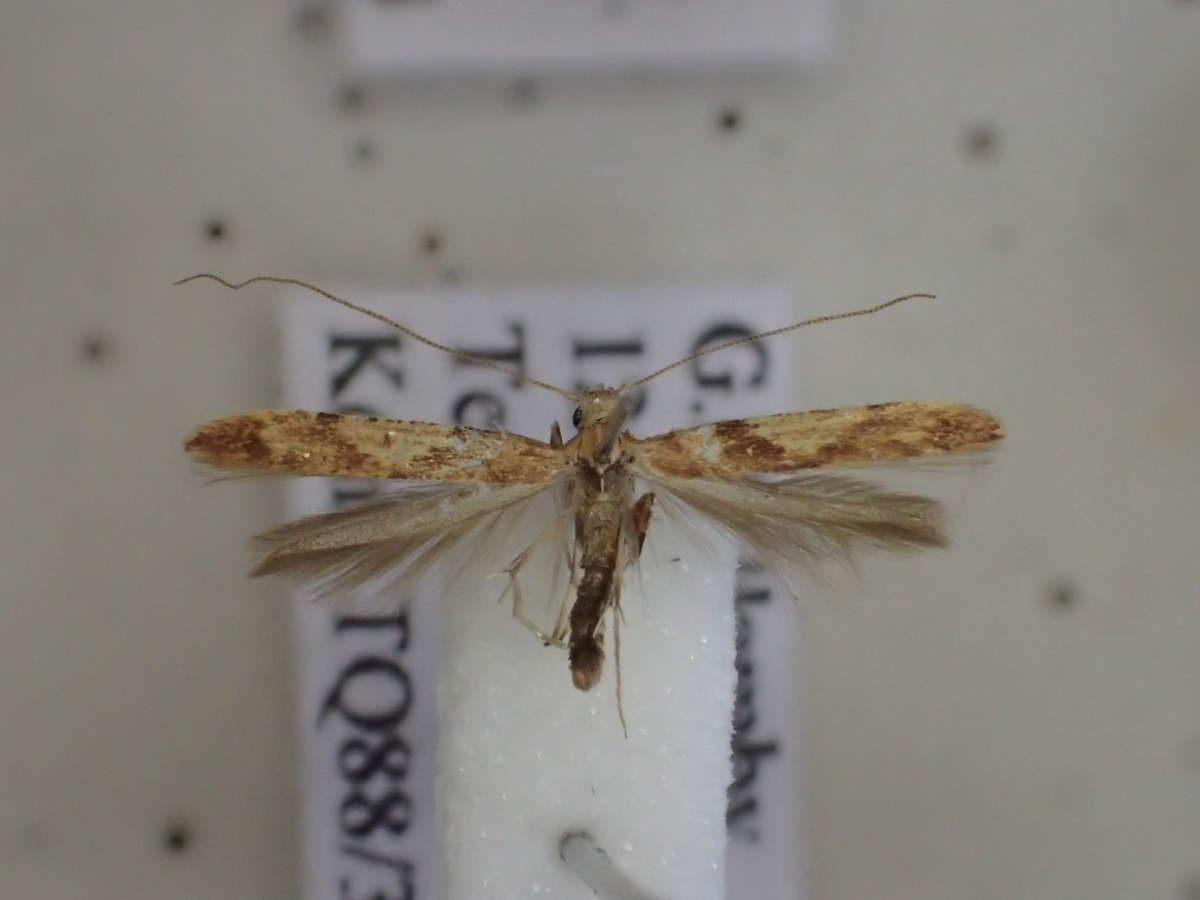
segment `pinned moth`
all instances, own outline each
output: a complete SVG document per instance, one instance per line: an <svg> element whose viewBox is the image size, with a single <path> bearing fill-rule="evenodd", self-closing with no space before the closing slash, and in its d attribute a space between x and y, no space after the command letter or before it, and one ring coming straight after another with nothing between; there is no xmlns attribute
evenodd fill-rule
<svg viewBox="0 0 1200 900"><path fill-rule="evenodd" d="M257 536L261 556L252 574L292 575L329 595L416 577L448 559L488 529L505 528L517 517L533 512L532 538L505 565L514 616L543 641L566 649L573 684L586 692L599 681L603 667L605 618L610 609L618 654L622 576L640 557L656 505L691 509L735 536L795 590L794 571L808 571L825 560L850 561L860 549L909 551L946 545L940 504L926 497L894 492L838 472L838 468L984 450L1004 436L1002 424L990 413L961 403L897 402L724 421L639 439L625 429L640 387L697 357L815 324L874 313L925 294L903 296L874 307L811 319L707 348L626 385L569 391L433 341L393 320L297 279L261 275L236 284L202 273L176 283L208 278L234 290L259 282L301 286L437 349L562 395L575 405L569 441L554 422L547 442L496 430L302 411L257 410L200 425L185 441L186 451L203 464L230 471L387 479L403 482L396 491L358 507L301 519ZM545 628L527 617L522 573L534 553L546 551L565 574L552 624Z"/></svg>

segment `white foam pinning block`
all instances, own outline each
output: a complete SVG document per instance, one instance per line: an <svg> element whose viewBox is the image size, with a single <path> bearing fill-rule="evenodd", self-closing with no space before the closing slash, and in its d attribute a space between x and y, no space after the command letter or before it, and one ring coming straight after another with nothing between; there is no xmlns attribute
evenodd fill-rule
<svg viewBox="0 0 1200 900"><path fill-rule="evenodd" d="M445 597L430 585L405 600L403 614L365 616L299 604L296 618L304 792L305 891L307 897L458 898L589 895L590 891L558 857L558 842L567 830L585 830L651 896L722 897L727 791L730 780L730 719L734 687L734 550L718 541L695 542L659 519L651 523L641 575L627 573L621 646L628 739L617 720L612 627L604 680L586 695L572 687L564 653L543 645L512 617L501 577ZM777 286L729 285L623 289L388 292L347 290L341 293L452 345L568 388L630 380L709 344L776 326L794 318L791 291ZM569 424L572 408L563 398L416 344L368 318L296 291L287 293L285 303L285 406L500 428L545 439L554 420ZM739 348L698 361L651 383L629 428L639 436L729 417L778 411L786 406L790 352L787 341ZM288 509L295 516L344 506L387 484L302 478L292 485Z"/></svg>
<svg viewBox="0 0 1200 900"><path fill-rule="evenodd" d="M446 816L443 864L447 900L493 897L585 897L590 894L576 873L558 860L560 842L567 833L584 830L649 897L719 900L725 896L726 790L731 778L730 748L735 681L733 598L737 557L732 545L714 542L702 547L663 521L655 521L638 591L636 577L626 578L632 589L622 600L621 659L627 739L618 721L611 627L606 640L609 656L603 681L585 695L572 686L563 652L538 646L510 620L508 610L477 596L446 604L446 652L439 670L442 721L439 751L439 799Z"/></svg>
<svg viewBox="0 0 1200 900"><path fill-rule="evenodd" d="M381 2L377 0L345 0L346 45L351 64L363 71L456 74L488 71L526 73L543 69L653 67L705 64L794 64L828 56L831 43L833 0L742 0L734 5L724 0L688 0L682 3L659 0L441 0L419 3Z"/></svg>

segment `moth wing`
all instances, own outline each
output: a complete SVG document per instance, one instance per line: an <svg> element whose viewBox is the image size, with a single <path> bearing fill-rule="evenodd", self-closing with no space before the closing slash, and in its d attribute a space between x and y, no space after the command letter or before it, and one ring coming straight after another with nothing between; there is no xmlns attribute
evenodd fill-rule
<svg viewBox="0 0 1200 900"><path fill-rule="evenodd" d="M622 446L645 470L660 476L727 479L753 474L794 474L797 470L856 464L876 464L976 451L987 447L1005 436L1002 424L990 413L964 404L900 402L860 407L792 413L719 422L671 432L642 440L625 437Z"/></svg>
<svg viewBox="0 0 1200 900"><path fill-rule="evenodd" d="M258 535L254 541L261 555L252 575L281 574L308 584L320 598L342 595L360 588L370 588L373 593L391 587L407 587L427 573L453 576L468 568L501 572L523 547L536 543L539 536L561 513L561 495L566 475L533 484L444 483L408 485L354 508L306 517Z"/></svg>
<svg viewBox="0 0 1200 900"><path fill-rule="evenodd" d="M578 547L575 540L575 495L573 478L561 480L547 497L552 510L535 518L543 527L529 527L518 537L509 536L506 545L499 553L512 561L503 568L508 580L502 599L511 600L514 617L542 640L560 643L566 636L569 612L578 578Z"/></svg>
<svg viewBox="0 0 1200 900"><path fill-rule="evenodd" d="M232 472L357 477L436 482L445 481L538 484L556 476L567 465L563 449L520 435L461 426L301 411L266 410L229 416L200 425L185 441L185 449L201 464Z"/></svg>
<svg viewBox="0 0 1200 900"><path fill-rule="evenodd" d="M909 552L946 545L942 505L935 499L892 491L854 478L824 473L805 474L774 480L752 477L722 479L669 477L639 468L637 475L654 486L668 516L687 527L692 509L747 545L753 557L777 574L793 594L798 595L807 579L826 580L828 563L852 566L862 550Z"/></svg>
<svg viewBox="0 0 1200 900"><path fill-rule="evenodd" d="M896 469L928 466L929 461L962 459L977 463L1004 434L1003 425L990 413L961 403L903 403L795 413L714 423L641 440L627 438L623 445L639 478L661 489L666 510L672 514L688 506L746 542L755 556L782 577L794 594L809 574L823 580L823 563L853 564L860 551L874 549L907 552L946 544L942 505L937 500L880 487L852 477L818 470L831 466L870 465ZM674 516L686 524L687 515Z"/></svg>

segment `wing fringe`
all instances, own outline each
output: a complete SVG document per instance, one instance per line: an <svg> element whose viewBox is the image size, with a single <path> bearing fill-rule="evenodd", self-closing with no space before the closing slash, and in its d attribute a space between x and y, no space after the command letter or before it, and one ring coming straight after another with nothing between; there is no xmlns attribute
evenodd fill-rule
<svg viewBox="0 0 1200 900"><path fill-rule="evenodd" d="M881 550L903 553L947 545L942 504L931 498L891 491L857 479L827 474L808 474L770 481L759 478L722 479L674 478L641 471L638 476L665 492L668 502L696 510L728 533L744 540L755 558L779 575L793 594L800 594L806 576L824 582L823 566L831 562L852 568L861 550Z"/></svg>
<svg viewBox="0 0 1200 900"><path fill-rule="evenodd" d="M355 508L306 517L270 530L253 539L259 558L251 575L281 574L307 583L319 597L326 598L369 585L373 590L406 585L437 568L453 569L480 555L487 556L484 545L497 539L518 538L533 499L548 492L560 479L536 484L497 485L450 483L409 486Z"/></svg>

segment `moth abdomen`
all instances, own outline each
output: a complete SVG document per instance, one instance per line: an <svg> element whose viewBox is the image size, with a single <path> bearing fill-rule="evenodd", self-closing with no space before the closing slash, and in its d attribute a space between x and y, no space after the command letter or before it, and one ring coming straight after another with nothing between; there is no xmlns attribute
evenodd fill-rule
<svg viewBox="0 0 1200 900"><path fill-rule="evenodd" d="M569 650L569 664L573 683L580 691L588 691L599 682L602 673L604 658L602 634L593 634L571 639Z"/></svg>
<svg viewBox="0 0 1200 900"><path fill-rule="evenodd" d="M602 672L604 656L600 624L609 604L614 576L615 554L602 553L602 559L596 564L584 563L575 601L570 612L569 664L574 685L581 690L588 690L598 682Z"/></svg>

